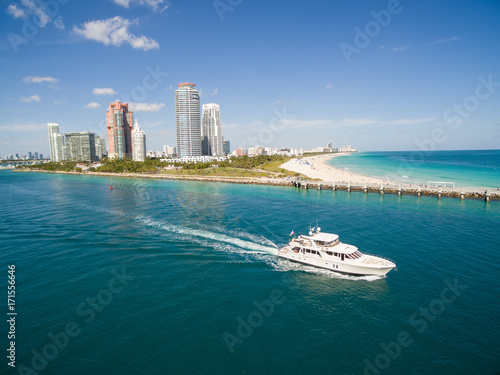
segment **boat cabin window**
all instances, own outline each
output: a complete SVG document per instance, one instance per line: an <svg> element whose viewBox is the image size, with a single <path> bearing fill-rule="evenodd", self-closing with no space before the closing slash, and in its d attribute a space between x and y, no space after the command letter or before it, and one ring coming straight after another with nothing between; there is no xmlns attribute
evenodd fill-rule
<svg viewBox="0 0 500 375"><path fill-rule="evenodd" d="M325 241L315 240L316 244L320 246L324 246L329 247L334 245L337 244L338 240L332 241Z"/></svg>
<svg viewBox="0 0 500 375"><path fill-rule="evenodd" d="M326 251L327 254L331 256L333 255L333 252L331 251Z"/></svg>

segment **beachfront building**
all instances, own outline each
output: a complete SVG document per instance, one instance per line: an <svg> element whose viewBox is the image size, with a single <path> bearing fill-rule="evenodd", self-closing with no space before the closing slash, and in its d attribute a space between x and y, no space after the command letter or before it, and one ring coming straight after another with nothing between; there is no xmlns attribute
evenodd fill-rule
<svg viewBox="0 0 500 375"><path fill-rule="evenodd" d="M122 159L125 158L132 158L132 138L133 112L130 112L127 103L122 103L118 100L115 102L110 103L109 109L106 113L109 151L109 157Z"/></svg>
<svg viewBox="0 0 500 375"><path fill-rule="evenodd" d="M100 159L101 158L105 157L107 154L105 142L105 139L100 137L96 135L95 138L95 151L96 157Z"/></svg>
<svg viewBox="0 0 500 375"><path fill-rule="evenodd" d="M220 105L213 103L206 104L203 104L202 111L202 128L201 132L202 140L202 155L215 156L220 156L224 155L222 129L220 115Z"/></svg>
<svg viewBox="0 0 500 375"><path fill-rule="evenodd" d="M91 132L76 132L74 133L66 133L65 136L66 151L65 160L83 162L91 162L96 161L95 146L95 134Z"/></svg>
<svg viewBox="0 0 500 375"><path fill-rule="evenodd" d="M56 123L48 123L49 142L50 152L50 157L51 161L58 162L64 160L64 156L63 152L64 148L64 135L59 133L59 125Z"/></svg>
<svg viewBox="0 0 500 375"><path fill-rule="evenodd" d="M230 150L230 141L226 140L223 140L223 149L224 155L229 155L231 151Z"/></svg>
<svg viewBox="0 0 500 375"><path fill-rule="evenodd" d="M177 146L177 154L179 158L195 156L201 156L201 135L200 100L198 91L193 87L197 86L193 83L180 83L175 93L176 126Z"/></svg>
<svg viewBox="0 0 500 375"><path fill-rule="evenodd" d="M146 157L146 137L145 132L141 129L139 124L136 119L132 132L132 151L133 157L131 158L135 161L145 161Z"/></svg>

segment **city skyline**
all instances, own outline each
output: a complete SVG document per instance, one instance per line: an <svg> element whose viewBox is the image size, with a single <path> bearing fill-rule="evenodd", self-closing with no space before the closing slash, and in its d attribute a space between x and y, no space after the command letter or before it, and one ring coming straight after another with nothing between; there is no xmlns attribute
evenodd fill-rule
<svg viewBox="0 0 500 375"><path fill-rule="evenodd" d="M140 113L142 129L149 135L149 149L160 150L164 144L176 144L174 93L178 82L196 81L202 102L217 102L224 110L224 134L234 148L252 146L309 148L332 141L337 145L351 144L361 150L402 150L498 148L500 137L500 70L498 51L493 47L500 43L500 2L488 1L475 4L462 2L402 1L295 3L242 2L237 5L217 2L110 1L82 4L54 0L58 8L48 9L41 0L30 1L31 8L19 0L13 0L0 6L0 77L6 90L1 91L0 154L5 155L33 150L48 155L49 146L46 123L61 123L68 132L90 131L101 137L106 137L106 124L101 113L112 97L128 103L132 112ZM47 15L30 29L37 14Z"/></svg>

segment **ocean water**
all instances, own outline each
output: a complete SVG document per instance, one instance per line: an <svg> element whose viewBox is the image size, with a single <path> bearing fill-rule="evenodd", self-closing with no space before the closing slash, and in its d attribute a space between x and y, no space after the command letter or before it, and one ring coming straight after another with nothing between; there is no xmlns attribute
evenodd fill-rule
<svg viewBox="0 0 500 375"><path fill-rule="evenodd" d="M455 186L468 187L477 187L500 188L500 150L468 150L466 151L444 151L422 152L418 151L390 152L363 152L332 158L328 163L337 168L348 170L352 172L377 177L396 182L412 184L426 184L430 181L449 182L454 182Z"/></svg>
<svg viewBox="0 0 500 375"><path fill-rule="evenodd" d="M16 369L9 367L5 354L0 366L2 374L67 374L438 374L499 374L500 368L500 203L459 199L386 195L308 190L279 187L0 171L0 260L4 292L1 308L6 315L8 264L16 266ZM303 234L316 219L325 232L338 233L344 242L356 245L360 250L391 258L396 262L399 271L391 271L385 278L345 276L281 260L275 256L276 247L286 244L290 230ZM4 355L8 348L6 321L1 330Z"/></svg>

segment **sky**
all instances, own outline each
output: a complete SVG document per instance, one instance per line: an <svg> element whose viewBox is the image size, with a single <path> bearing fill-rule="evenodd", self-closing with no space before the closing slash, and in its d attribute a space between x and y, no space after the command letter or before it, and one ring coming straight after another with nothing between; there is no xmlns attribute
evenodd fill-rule
<svg viewBox="0 0 500 375"><path fill-rule="evenodd" d="M500 1L370 0L288 1L238 0L1 0L0 5L0 157L16 153L40 152L49 155L47 122L59 122L60 132L91 131L107 139L105 113L110 103L118 100L128 102L147 137L147 150L162 150L163 145L176 145L174 92L179 82L194 82L201 95L201 103L220 104L224 138L230 141L232 149L251 146L311 148L330 143L338 147L349 145L363 151L500 149Z"/></svg>

